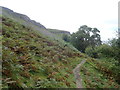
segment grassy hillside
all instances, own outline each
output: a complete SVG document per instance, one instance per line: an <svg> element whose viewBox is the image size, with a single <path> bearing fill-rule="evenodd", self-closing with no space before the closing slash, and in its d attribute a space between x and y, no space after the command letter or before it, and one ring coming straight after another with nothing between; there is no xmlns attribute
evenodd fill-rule
<svg viewBox="0 0 120 90"><path fill-rule="evenodd" d="M35 21L30 19L28 16L21 14L15 12L7 8L3 7L0 7L1 8L2 8L2 13L0 13L0 16L3 16L8 17L13 20L17 22L30 28L34 30L38 31L45 36L50 38L54 40L54 39L57 40L61 39L54 34L50 32L41 24Z"/></svg>
<svg viewBox="0 0 120 90"><path fill-rule="evenodd" d="M89 88L120 88L120 86L117 82L118 79L119 81L119 76L117 76L117 71L118 71L116 67L115 69L115 64L119 62L115 62L115 60L111 58L101 59L96 60L91 58L89 58L86 63L82 66L82 70L80 71L81 77L82 75L83 83L84 87ZM110 60L105 60L108 59Z"/></svg>
<svg viewBox="0 0 120 90"><path fill-rule="evenodd" d="M45 37L39 33L33 30L10 19L5 17L2 17L1 16L3 25L2 30L3 37L2 44L3 44L2 49L2 61L3 59L2 67L2 76L3 74L2 81L2 86L3 88L8 87L24 87L22 88L29 87L75 87L75 82L74 77L72 73L73 68L84 58L84 55L74 50L69 47L65 46L65 47L61 45L58 41L53 41Z"/></svg>
<svg viewBox="0 0 120 90"><path fill-rule="evenodd" d="M61 39L61 36L66 33L61 33L61 31L58 31L54 29L46 29L44 26L40 27L42 25L32 21L27 17L23 15L17 13L11 12L8 8L7 11L4 7L3 11L3 15L0 15L0 21L2 21L2 34L0 38L1 39L2 37L2 87L5 88L15 87L30 88L76 88L76 84L74 76L72 70L83 60L87 60L87 62L83 65L81 69L80 74L82 76L83 82L83 87L88 88L120 88L120 85L115 81L120 79L116 76L116 72L117 72L116 68L113 68L117 62L111 59L110 58L109 62L103 59L99 60L94 59L89 57L82 53L81 53L75 48L71 45L65 42Z"/></svg>
<svg viewBox="0 0 120 90"><path fill-rule="evenodd" d="M60 34L53 33L50 31L59 32L60 32L60 30L50 29L46 29L46 27L39 23L35 21L30 19L28 16L21 14L15 12L7 8L3 7L0 6L1 9L2 7L2 13L1 11L0 16L4 16L9 18L15 21L15 22L19 22L18 23L27 27L30 29L34 30L35 32L42 33L40 34L44 37L47 37L52 40L54 41L55 40L59 41L62 45L66 45L74 49L74 50L78 50L75 48L71 45L63 41L65 40L62 39L62 36L63 34L58 33Z"/></svg>

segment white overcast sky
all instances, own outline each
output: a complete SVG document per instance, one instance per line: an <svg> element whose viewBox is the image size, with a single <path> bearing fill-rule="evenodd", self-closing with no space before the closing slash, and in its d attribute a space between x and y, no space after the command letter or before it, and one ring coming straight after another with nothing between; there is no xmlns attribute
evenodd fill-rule
<svg viewBox="0 0 120 90"><path fill-rule="evenodd" d="M115 37L115 31L117 30L118 26L118 1L120 0L0 0L0 6L3 6L13 10L14 11L29 16L32 20L36 20L36 21L41 23L42 24L47 28L57 29L70 31L72 34L72 32L76 32L80 26L85 25L86 25L93 28L95 27L99 29L101 32L101 36L102 40L108 40L106 39Z"/></svg>

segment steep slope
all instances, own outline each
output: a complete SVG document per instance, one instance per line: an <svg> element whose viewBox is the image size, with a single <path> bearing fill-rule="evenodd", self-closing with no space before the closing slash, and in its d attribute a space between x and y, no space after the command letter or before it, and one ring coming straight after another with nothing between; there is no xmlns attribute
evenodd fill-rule
<svg viewBox="0 0 120 90"><path fill-rule="evenodd" d="M55 34L49 32L43 25L35 21L30 19L28 16L21 14L15 12L7 8L3 7L0 6L1 9L2 7L2 12L0 14L3 14L1 16L9 17L10 18L15 21L20 23L21 24L26 26L30 28L38 31L44 35L44 36L49 37L54 40L55 38L55 40L59 40L59 36L58 38Z"/></svg>
<svg viewBox="0 0 120 90"><path fill-rule="evenodd" d="M3 16L8 17L16 22L17 22L33 30L35 30L35 32L38 32L42 34L40 35L44 35L42 36L47 37L51 39L51 40L55 40L60 42L63 46L67 44L67 46L71 47L72 49L77 50L76 48L75 48L71 45L63 41L65 40L62 40L61 35L60 33L59 35L51 32L51 30L53 31L53 29L50 29L52 30L46 29L46 27L39 23L35 21L30 19L28 16L21 14L15 12L7 8L3 7L0 6L0 7L2 10L2 12L0 12L0 16ZM59 30L55 30L54 28L54 32L59 32Z"/></svg>
<svg viewBox="0 0 120 90"><path fill-rule="evenodd" d="M61 39L60 31L56 31L55 29L47 29L42 25L34 21L29 19L27 16L13 12L14 11L2 7L2 14L0 11L0 21L2 21L2 35L0 38L0 40L2 36L2 87L5 88L14 87L31 88L47 88L76 88L76 84L74 75L72 71L81 61L86 60L85 64L81 66L81 69L80 74L83 80L83 87L88 88L116 88L120 87L120 85L115 81L119 79L115 73L118 70L111 68L114 62L106 62L103 60L99 60L99 61L89 57L81 53L77 50L71 45L65 42ZM1 29L1 24L0 27ZM58 33L53 33L56 32Z"/></svg>
<svg viewBox="0 0 120 90"><path fill-rule="evenodd" d="M2 21L2 33L3 37L2 44L3 44L2 49L2 75L2 86L3 88L8 87L21 87L25 88L30 87L76 87L73 73L72 72L73 69L85 56L77 51L67 46L63 46L59 41L53 41L40 33L36 32L36 30L33 30L30 28L20 24L6 17L3 16L1 17Z"/></svg>
<svg viewBox="0 0 120 90"><path fill-rule="evenodd" d="M15 20L15 21L19 21L18 22L26 25L33 24L39 27L40 28L46 29L45 28L42 24L41 24L35 21L30 19L28 16L21 14L15 12L5 7L1 7L0 5L0 7L2 10L2 12L1 12L3 16L5 16Z"/></svg>

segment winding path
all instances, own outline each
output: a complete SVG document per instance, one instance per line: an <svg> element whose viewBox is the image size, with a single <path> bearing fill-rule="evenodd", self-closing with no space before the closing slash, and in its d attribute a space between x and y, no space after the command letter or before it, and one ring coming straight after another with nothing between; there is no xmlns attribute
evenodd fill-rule
<svg viewBox="0 0 120 90"><path fill-rule="evenodd" d="M79 88L83 88L82 84L82 80L80 74L80 68L86 61L87 60L82 60L81 63L76 66L75 69L73 69L74 76L76 80L76 87Z"/></svg>

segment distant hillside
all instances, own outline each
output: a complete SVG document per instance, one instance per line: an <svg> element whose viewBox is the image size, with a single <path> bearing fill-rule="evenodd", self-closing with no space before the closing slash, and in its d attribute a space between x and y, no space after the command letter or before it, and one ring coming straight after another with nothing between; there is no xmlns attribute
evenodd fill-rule
<svg viewBox="0 0 120 90"><path fill-rule="evenodd" d="M44 28L45 30L45 27L41 24L35 21L30 19L28 16L14 12L14 11L7 8L3 7L0 6L1 9L2 7L2 15L13 19L16 21L20 19L19 23L21 20L23 24L24 21L30 24L33 24L39 27L40 28Z"/></svg>
<svg viewBox="0 0 120 90"><path fill-rule="evenodd" d="M70 32L62 30L54 29L47 29L48 31L56 35L56 36L61 38L62 40L63 38L63 36L66 35L70 36Z"/></svg>
<svg viewBox="0 0 120 90"><path fill-rule="evenodd" d="M13 20L20 23L21 24L25 26L30 28L31 29L40 31L40 33L46 37L47 37L54 40L58 40L62 43L64 44L64 42L61 37L61 36L62 34L59 35L60 36L59 38L58 35L58 34L52 32L50 31L59 32L58 30L52 29L50 30L46 29L46 27L39 23L35 21L30 19L28 16L14 12L14 11L9 9L5 7L1 7L0 5L0 8L2 8L2 13L0 13L2 16L8 17ZM65 32L69 34L69 32L65 31Z"/></svg>
<svg viewBox="0 0 120 90"><path fill-rule="evenodd" d="M2 14L1 12L2 16L8 17L13 20L20 23L21 24L32 29L40 31L40 33L41 33L46 37L51 37L49 38L53 39L59 40L59 37L58 37L54 34L50 32L46 29L46 27L39 23L35 21L30 19L28 16L21 14L15 12L7 8L3 7L0 7L1 8L2 8Z"/></svg>
<svg viewBox="0 0 120 90"><path fill-rule="evenodd" d="M54 29L46 29L52 33L57 34L66 34L70 35L70 32L62 30Z"/></svg>

